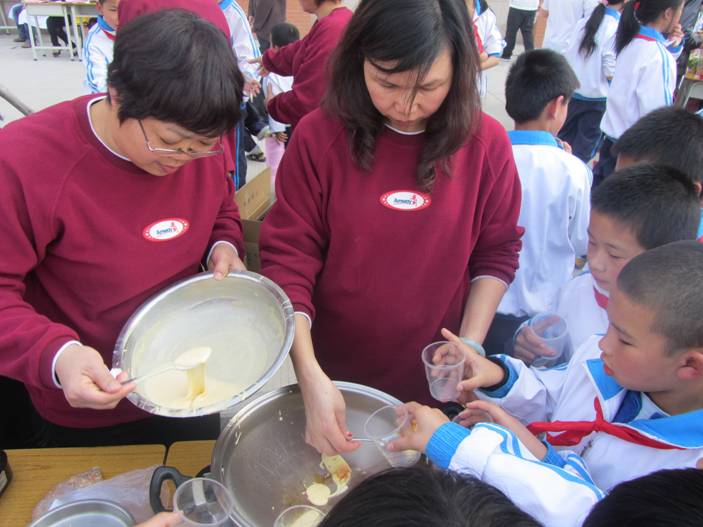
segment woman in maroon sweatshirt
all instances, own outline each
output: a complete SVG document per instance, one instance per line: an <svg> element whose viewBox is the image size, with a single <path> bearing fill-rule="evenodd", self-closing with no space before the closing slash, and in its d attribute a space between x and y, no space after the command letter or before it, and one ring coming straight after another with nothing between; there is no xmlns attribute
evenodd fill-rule
<svg viewBox="0 0 703 527"><path fill-rule="evenodd" d="M480 348L500 300L517 267L521 230L516 224L520 206L520 185L506 131L493 119L481 113L477 89L478 56L464 3L451 0L362 0L332 60L332 79L325 105L301 120L283 159L276 185L277 201L262 227L261 250L263 272L284 288L298 312L292 358L306 407L308 442L323 452L348 451L359 445L349 440L343 398L330 379L367 383L405 400L430 401L420 355L423 346L440 339L443 326L457 332L476 348Z"/></svg>
<svg viewBox="0 0 703 527"><path fill-rule="evenodd" d="M316 16L317 20L308 34L302 39L276 50L270 49L265 52L260 60L265 70L261 73L271 72L284 76L293 76L294 80L291 91L282 93L267 101L267 109L271 116L278 121L295 127L302 117L319 106L327 86L327 65L330 56L340 40L352 15L351 11L341 4L341 0L299 0L303 10Z"/></svg>
<svg viewBox="0 0 703 527"><path fill-rule="evenodd" d="M0 374L24 382L37 411L37 443L46 446L164 442L219 434L219 419L178 420L151 416L123 399L135 385L122 386L109 373L115 341L127 318L150 296L179 280L197 273L203 261L220 277L233 268L242 269L242 233L231 180L226 175L220 135L238 121L243 81L224 33L196 15L180 10L169 10L129 19L123 17L108 75L108 95L88 96L64 102L8 125L0 134L0 219L0 362ZM193 6L204 2L225 22L218 5L206 0L180 0Z"/></svg>

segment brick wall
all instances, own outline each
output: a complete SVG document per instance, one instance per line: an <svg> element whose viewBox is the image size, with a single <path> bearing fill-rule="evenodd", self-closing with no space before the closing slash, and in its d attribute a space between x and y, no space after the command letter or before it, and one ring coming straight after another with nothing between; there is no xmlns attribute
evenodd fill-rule
<svg viewBox="0 0 703 527"><path fill-rule="evenodd" d="M300 31L302 36L307 34L314 20L313 16L303 11L300 6L297 0L288 0L286 3L286 21L296 26ZM249 0L236 0L246 12L248 9Z"/></svg>

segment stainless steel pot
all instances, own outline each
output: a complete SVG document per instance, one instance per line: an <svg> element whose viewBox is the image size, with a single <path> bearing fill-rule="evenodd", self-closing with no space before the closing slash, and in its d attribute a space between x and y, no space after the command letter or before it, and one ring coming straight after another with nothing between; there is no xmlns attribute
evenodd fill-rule
<svg viewBox="0 0 703 527"><path fill-rule="evenodd" d="M235 497L235 512L231 518L241 527L270 527L279 513L290 505L306 503L304 489L325 473L320 467L321 456L304 441L305 413L302 397L297 385L292 385L262 395L251 401L232 418L217 440L212 456L211 475L231 490ZM380 407L390 404L402 404L396 398L372 388L347 382L336 382L347 404L347 420L350 431L357 437L363 437L363 424L368 416ZM367 477L390 467L373 443L362 442L360 448L353 453L343 455L353 470L350 489ZM332 499L327 506L322 508L326 513L342 496Z"/></svg>
<svg viewBox="0 0 703 527"><path fill-rule="evenodd" d="M65 504L50 511L32 523L29 527L130 527L134 525L134 520L130 513L122 507L110 501L93 499L94 500L83 500Z"/></svg>
<svg viewBox="0 0 703 527"><path fill-rule="evenodd" d="M219 281L214 280L212 273L202 273L179 282L146 301L128 320L118 338L113 356L113 366L127 372L129 377L136 377L171 364L177 356L192 347L209 346L213 351L206 365L208 373L232 387L219 399L202 406L178 407L170 406L163 401L157 402L153 386L146 382L138 384L136 389L127 397L132 403L150 413L175 417L188 417L210 414L224 410L243 401L259 390L275 373L282 364L290 349L294 334L294 316L292 304L281 288L267 278L252 272L236 272ZM183 392L187 385L185 372L174 372L182 377Z"/></svg>

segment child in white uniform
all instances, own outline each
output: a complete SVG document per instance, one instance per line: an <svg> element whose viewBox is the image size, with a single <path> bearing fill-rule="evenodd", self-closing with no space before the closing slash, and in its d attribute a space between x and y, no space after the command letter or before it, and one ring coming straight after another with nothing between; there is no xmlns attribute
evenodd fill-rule
<svg viewBox="0 0 703 527"><path fill-rule="evenodd" d="M645 251L674 241L694 239L700 215L697 190L691 180L674 169L651 165L640 165L624 169L615 174L592 192L588 252L589 271L572 279L561 289L555 311L566 320L573 350L578 349L591 335L605 333L608 327L607 310L609 294L622 268L634 257ZM538 356L548 355L549 351L524 323L517 333L513 355L529 364Z"/></svg>
<svg viewBox="0 0 703 527"><path fill-rule="evenodd" d="M541 9L548 15L543 43L543 47L551 49L560 53L565 53L569 46L570 41L574 34L574 30L578 21L585 17L589 17L591 13L598 3L598 0L543 0Z"/></svg>
<svg viewBox="0 0 703 527"><path fill-rule="evenodd" d="M619 275L609 302L608 313L610 326L605 337L594 336L581 346L567 366L553 369L528 368L523 362L506 356L484 358L446 329L442 334L463 349L471 376L457 385L458 390L496 404L527 426L533 434L546 434L545 443L538 445L520 426L514 430L538 459L551 460L554 453L571 451L583 457L595 487L606 490L622 482L662 469L694 467L703 453L703 327L697 322L703 309L703 244L684 240L653 249L633 258ZM491 405L473 403L472 407L490 411Z"/></svg>
<svg viewBox="0 0 703 527"><path fill-rule="evenodd" d="M538 313L551 310L559 288L571 278L577 256L585 255L587 248L587 228L589 216L590 172L584 163L563 149L555 136L566 118L568 101L578 83L566 60L560 55L550 50L540 49L522 53L511 68L506 83L506 111L515 120L516 130L509 133L522 187L522 195L519 225L525 228L519 266L514 280L501 300L496 317L484 344L489 353L504 353L505 343L511 341L514 332L523 320Z"/></svg>
<svg viewBox="0 0 703 527"><path fill-rule="evenodd" d="M83 60L86 70L86 76L85 83L88 93L105 93L107 89L107 74L108 66L112 62L114 43L118 22L118 7L120 0L98 0L96 6L98 14L97 21L90 29L84 43L83 52Z"/></svg>
<svg viewBox="0 0 703 527"><path fill-rule="evenodd" d="M559 138L571 145L572 153L585 163L589 162L595 154L601 137L600 124L605 108L610 82L614 73L616 57L615 50L615 37L620 16L625 0L606 0L608 4L599 4L587 18L582 18L578 23L575 30L576 37L571 42L565 54L580 83L570 102L568 115L565 123L559 133Z"/></svg>
<svg viewBox="0 0 703 527"><path fill-rule="evenodd" d="M615 161L610 148L620 136L642 116L659 107L671 105L676 84L676 57L681 51L682 34L679 21L683 7L683 0L640 0L627 3L622 15L616 37L617 62L606 105L606 110L600 125L604 137L598 162L594 169L594 187L614 171ZM664 37L670 34L670 42Z"/></svg>

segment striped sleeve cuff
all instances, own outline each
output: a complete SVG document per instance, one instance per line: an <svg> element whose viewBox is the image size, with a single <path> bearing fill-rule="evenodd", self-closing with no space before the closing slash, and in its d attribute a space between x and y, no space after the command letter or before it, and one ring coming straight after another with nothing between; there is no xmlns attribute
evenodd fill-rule
<svg viewBox="0 0 703 527"><path fill-rule="evenodd" d="M426 454L431 461L438 466L445 469L449 467L452 458L456 452L461 442L471 434L470 430L452 422L448 422L439 427L432 436L426 447Z"/></svg>

